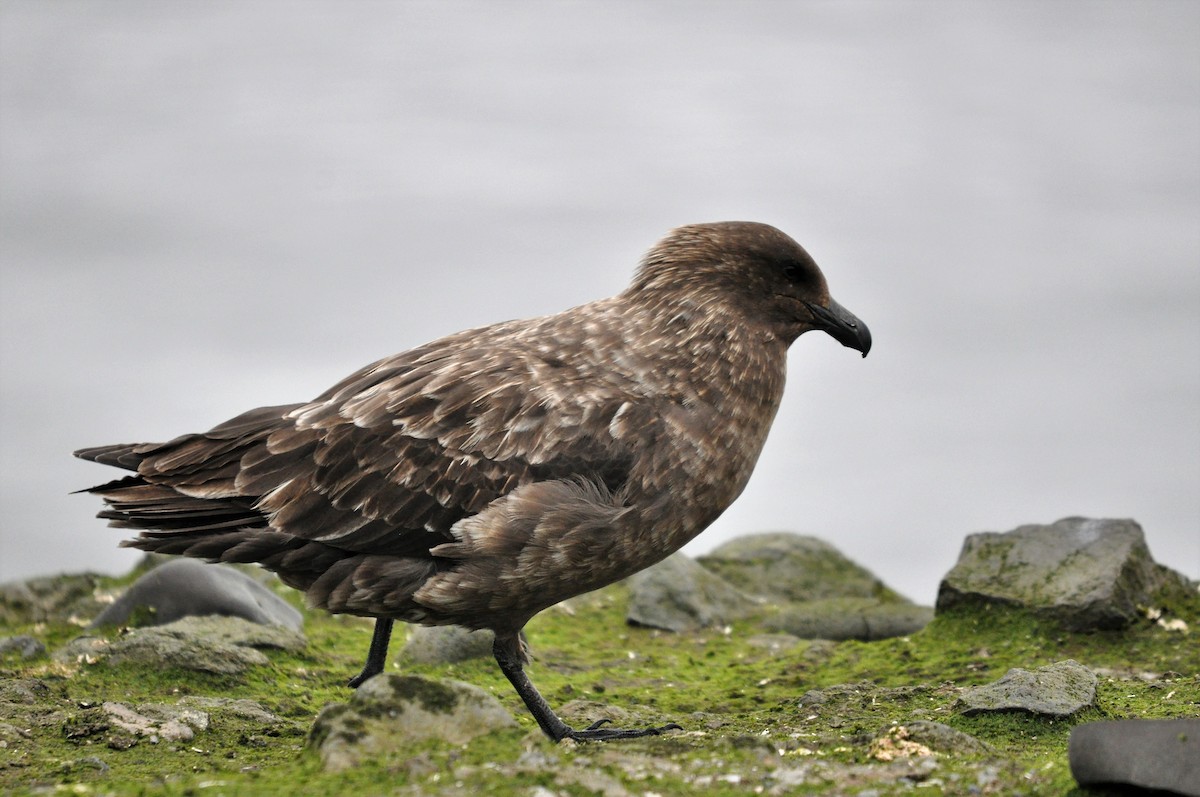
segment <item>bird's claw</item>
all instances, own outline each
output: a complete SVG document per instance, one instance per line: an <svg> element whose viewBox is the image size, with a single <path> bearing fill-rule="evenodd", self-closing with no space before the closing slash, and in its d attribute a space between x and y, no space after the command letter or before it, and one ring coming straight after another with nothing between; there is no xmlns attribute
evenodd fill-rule
<svg viewBox="0 0 1200 797"><path fill-rule="evenodd" d="M604 741L635 738L660 735L669 730L683 730L681 726L675 723L669 723L663 726L638 729L601 728L610 720L602 719L581 730L569 729L563 738L571 739L575 741Z"/></svg>
<svg viewBox="0 0 1200 797"><path fill-rule="evenodd" d="M381 670L373 670L365 669L346 683L349 688L356 689L368 680L383 671Z"/></svg>

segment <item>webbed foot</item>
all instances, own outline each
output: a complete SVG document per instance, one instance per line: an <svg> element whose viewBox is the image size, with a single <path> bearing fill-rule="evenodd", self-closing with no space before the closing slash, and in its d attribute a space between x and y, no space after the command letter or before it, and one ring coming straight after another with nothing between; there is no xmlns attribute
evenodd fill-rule
<svg viewBox="0 0 1200 797"><path fill-rule="evenodd" d="M575 730L568 727L563 737L578 741L604 741L620 739L626 739L660 735L669 730L684 730L681 726L673 722L662 726L636 729L603 728L602 726L610 721L602 718L583 730Z"/></svg>

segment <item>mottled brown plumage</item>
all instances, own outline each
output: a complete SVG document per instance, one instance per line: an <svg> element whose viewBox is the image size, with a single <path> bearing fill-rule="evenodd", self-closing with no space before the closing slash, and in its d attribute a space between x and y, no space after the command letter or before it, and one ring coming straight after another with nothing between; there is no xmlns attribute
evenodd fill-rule
<svg viewBox="0 0 1200 797"><path fill-rule="evenodd" d="M615 582L665 558L706 528L743 490L763 445L783 392L787 346L803 332L818 328L865 355L872 343L866 327L832 300L820 270L800 246L773 227L743 221L678 228L649 252L627 291L547 317L503 323L452 335L366 366L309 403L255 409L202 434L186 435L166 443L118 445L80 450L76 455L136 473L90 490L108 503L100 517L142 532L125 546L221 561L261 563L324 610L379 618L367 665L353 686L383 668L392 620L493 629L497 661L550 738L616 738L658 731L572 730L555 716L522 672L521 628L538 612L566 598Z"/></svg>

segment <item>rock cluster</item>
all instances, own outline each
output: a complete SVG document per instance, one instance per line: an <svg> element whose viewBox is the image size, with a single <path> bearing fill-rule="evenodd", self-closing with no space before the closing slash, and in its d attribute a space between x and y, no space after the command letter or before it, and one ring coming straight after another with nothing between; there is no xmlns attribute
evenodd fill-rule
<svg viewBox="0 0 1200 797"><path fill-rule="evenodd" d="M139 662L218 674L236 674L269 663L262 649L303 650L302 614L259 581L234 567L158 557L149 561L152 567L116 598L99 590L99 577L90 574L42 578L0 586L0 617L13 624L56 621L89 626L90 631L52 652L52 659L63 664ZM27 659L45 654L44 644L27 635L0 638L0 657L14 650ZM126 634L104 634L104 628L128 626Z"/></svg>
<svg viewBox="0 0 1200 797"><path fill-rule="evenodd" d="M761 783L765 794L785 794L827 783L833 772L857 794L898 783L936 785L939 756L980 761L975 782L962 787L994 794L1005 765L982 729L1004 717L971 720L981 714L1020 713L1035 721L1080 723L1110 708L1088 656L1069 650L1079 661L1040 657L974 687L991 654L984 649L939 683L904 682L900 662L891 678L808 688L823 663L870 647L833 642L912 635L930 621L931 609L912 605L822 540L791 534L764 534L736 540L694 560L678 554L628 581L628 622L679 633L746 621L748 655L782 665L758 686L782 679L800 686L771 710L798 731L785 738L724 736L723 694L715 690L685 716L662 716L653 690L673 688L670 672L644 689L598 680L575 679L561 691L560 715L580 728L603 717L629 727L678 720L717 756L726 747L749 746L772 775ZM113 602L93 575L56 577L0 587L0 621L23 632L0 637L0 664L33 677L0 677L0 751L30 756L41 733L93 748L60 767L70 777L99 777L118 764L109 756L140 744L206 748L214 735L236 727L240 746L271 746L282 736L303 737L328 771L343 770L414 745L425 751L433 738L458 748L481 734L517 727L513 714L482 689L459 682L385 673L322 710L310 728L311 712L223 697L109 694L91 700L67 699L63 684L82 663L106 666L134 662L230 676L270 664L271 649L304 650L298 612L268 587L237 569L179 561L151 570ZM996 614L995 604L1018 607L1088 637L1110 637L1133 625L1185 642L1195 615L1171 616L1171 605L1195 606L1195 585L1151 559L1140 528L1131 521L1072 519L970 537L938 593L939 626L894 644L899 656L946 631L978 627L976 609ZM1199 797L1200 719L1077 724L1070 740L1070 770L1084 786L1131 786ZM506 777L530 777L561 789L632 794L612 772L624 771L644 780L673 763L666 755L627 754L614 745L587 752L620 764L606 772L589 765L585 754L565 760L538 747L495 770ZM423 666L491 656L491 634L452 628L413 628L399 659ZM86 634L47 653L35 623L83 626L96 617ZM1197 683L1185 657L1163 678L1163 700ZM845 766L819 761L813 750L853 745L865 757ZM740 775L715 769L688 775L695 788L736 785ZM399 765L412 777L427 777L437 769L423 752ZM708 633L675 641L695 657ZM893 707L884 728L875 706ZM974 729L978 738L935 719ZM611 705L595 701L607 690Z"/></svg>
<svg viewBox="0 0 1200 797"><path fill-rule="evenodd" d="M914 633L932 620L933 610L915 605L893 592L870 572L845 557L830 544L814 537L788 533L768 533L736 539L695 560L678 553L629 579L630 603L627 618L631 624L678 632L726 624L756 614L763 614L766 628L804 639L880 639Z"/></svg>

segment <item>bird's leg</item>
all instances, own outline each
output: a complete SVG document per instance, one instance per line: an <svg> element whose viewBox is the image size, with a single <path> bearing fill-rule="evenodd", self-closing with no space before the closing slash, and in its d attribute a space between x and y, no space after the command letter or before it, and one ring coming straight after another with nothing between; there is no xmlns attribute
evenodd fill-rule
<svg viewBox="0 0 1200 797"><path fill-rule="evenodd" d="M544 733L555 742L568 738L578 741L601 741L658 735L667 730L680 730L681 726L672 723L659 727L626 730L600 727L608 720L599 720L583 730L575 730L564 723L553 711L524 672L525 657L522 650L519 635L497 635L493 647L494 655L501 670L516 690Z"/></svg>
<svg viewBox="0 0 1200 797"><path fill-rule="evenodd" d="M352 688L357 688L370 678L380 673L385 669L387 653L394 621L390 618L376 618L373 635L366 662L360 674L351 679L347 684Z"/></svg>

